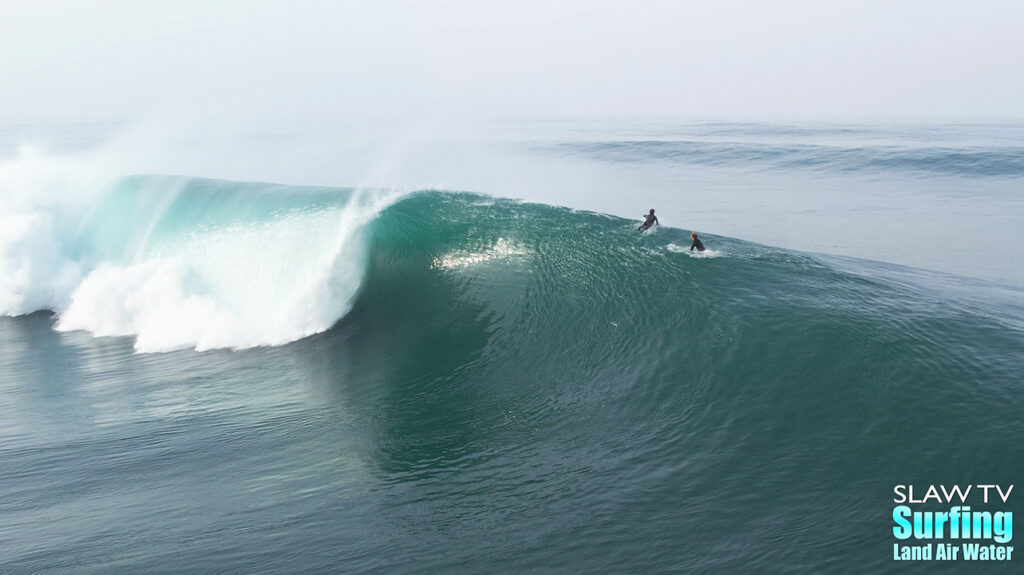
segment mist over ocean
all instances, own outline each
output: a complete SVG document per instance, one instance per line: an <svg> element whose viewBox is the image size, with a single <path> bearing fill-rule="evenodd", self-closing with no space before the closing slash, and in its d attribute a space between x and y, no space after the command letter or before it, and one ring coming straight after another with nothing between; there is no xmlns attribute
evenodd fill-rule
<svg viewBox="0 0 1024 575"><path fill-rule="evenodd" d="M214 142L101 125L0 126L0 573L480 573L484 572L717 573L1015 572L1018 562L893 562L893 486L901 484L1012 484L1020 479L1024 431L1024 125L1018 123L637 121L547 120L485 124L464 130L409 129L399 138L339 127L280 128L232 133ZM654 233L637 233L638 219L653 206L663 224ZM697 231L709 251L690 252L690 231ZM1000 508L1020 515L1019 495Z"/></svg>

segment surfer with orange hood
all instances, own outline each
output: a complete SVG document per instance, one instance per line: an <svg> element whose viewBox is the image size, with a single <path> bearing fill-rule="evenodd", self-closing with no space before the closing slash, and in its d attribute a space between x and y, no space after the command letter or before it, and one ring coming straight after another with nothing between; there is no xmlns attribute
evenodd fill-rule
<svg viewBox="0 0 1024 575"><path fill-rule="evenodd" d="M690 235L692 242L690 249L691 253L695 249L699 251L705 251L705 247L701 241L698 237L698 233L692 231Z"/></svg>

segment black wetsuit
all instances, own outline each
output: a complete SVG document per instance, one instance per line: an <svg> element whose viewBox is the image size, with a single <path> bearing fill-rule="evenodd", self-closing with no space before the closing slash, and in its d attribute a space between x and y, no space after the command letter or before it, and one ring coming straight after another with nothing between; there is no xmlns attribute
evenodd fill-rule
<svg viewBox="0 0 1024 575"><path fill-rule="evenodd" d="M645 231L654 225L658 223L657 217L651 214L644 215L645 220L638 228L639 231Z"/></svg>
<svg viewBox="0 0 1024 575"><path fill-rule="evenodd" d="M695 237L692 242L690 249L692 252L695 248L699 251L705 251L705 247L701 241Z"/></svg>

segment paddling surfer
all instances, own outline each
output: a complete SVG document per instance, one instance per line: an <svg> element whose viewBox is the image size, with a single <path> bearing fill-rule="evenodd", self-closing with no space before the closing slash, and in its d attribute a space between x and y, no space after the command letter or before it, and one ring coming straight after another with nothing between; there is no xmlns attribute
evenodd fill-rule
<svg viewBox="0 0 1024 575"><path fill-rule="evenodd" d="M692 241L690 249L691 253L695 249L700 252L705 251L705 247L699 238L697 232L691 232L690 236Z"/></svg>
<svg viewBox="0 0 1024 575"><path fill-rule="evenodd" d="M655 209L651 208L648 214L644 215L644 221L638 228L639 231L643 232L647 230L656 225L660 227L657 217L653 214L655 214Z"/></svg>

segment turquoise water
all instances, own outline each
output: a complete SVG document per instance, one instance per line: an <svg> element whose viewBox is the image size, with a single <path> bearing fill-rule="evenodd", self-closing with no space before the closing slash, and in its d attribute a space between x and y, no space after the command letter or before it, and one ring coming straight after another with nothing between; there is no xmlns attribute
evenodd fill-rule
<svg viewBox="0 0 1024 575"><path fill-rule="evenodd" d="M689 253L689 230L670 225L641 236L633 219L464 192L425 190L389 197L350 188L314 188L146 175L119 180L71 225L51 230L60 248L30 252L49 267L76 266L72 290L47 309L0 318L0 571L18 573L599 572L962 572L1015 572L1017 561L982 564L892 561L894 485L1012 484L1021 477L1024 350L1024 297L1015 285L836 255L813 254L702 232L708 253ZM1019 497L995 508L1020 513Z"/></svg>

